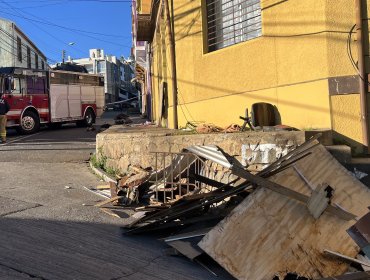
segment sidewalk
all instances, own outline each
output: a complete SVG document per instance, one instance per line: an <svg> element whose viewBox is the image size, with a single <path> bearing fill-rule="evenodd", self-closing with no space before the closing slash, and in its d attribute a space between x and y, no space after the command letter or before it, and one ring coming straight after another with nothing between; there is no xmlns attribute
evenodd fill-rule
<svg viewBox="0 0 370 280"><path fill-rule="evenodd" d="M102 213L98 208L92 205L103 199L87 191L84 187L96 186L102 183L89 169L82 159L80 163L63 163L54 158L42 163L29 162L25 156L23 161L18 159L0 163L0 279L89 279L212 279L210 273L199 266L195 266L185 258L167 256L163 251L165 249L162 243L153 238L143 237L131 237L123 235L121 231L121 220Z"/></svg>

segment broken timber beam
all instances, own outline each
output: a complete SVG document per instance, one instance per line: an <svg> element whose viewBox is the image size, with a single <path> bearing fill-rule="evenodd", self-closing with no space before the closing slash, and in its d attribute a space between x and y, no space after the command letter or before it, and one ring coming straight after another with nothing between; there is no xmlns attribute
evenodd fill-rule
<svg viewBox="0 0 370 280"><path fill-rule="evenodd" d="M306 195L293 190L261 177L252 174L245 170L241 168L236 166L231 166L231 170L233 174L245 179L259 186L265 187L271 190L299 201L307 205L309 201L310 197ZM339 217L345 220L351 220L357 217L353 214L343 210L343 209L330 205L328 205L326 211Z"/></svg>

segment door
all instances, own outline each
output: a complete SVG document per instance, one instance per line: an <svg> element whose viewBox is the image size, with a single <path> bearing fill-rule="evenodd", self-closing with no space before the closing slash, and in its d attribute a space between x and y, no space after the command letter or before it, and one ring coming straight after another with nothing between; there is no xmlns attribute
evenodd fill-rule
<svg viewBox="0 0 370 280"><path fill-rule="evenodd" d="M46 84L47 81L45 75L41 76L27 76L27 94L23 96L29 106L33 106L38 110L40 117L40 122L45 122L49 121L49 97L47 93L47 89Z"/></svg>

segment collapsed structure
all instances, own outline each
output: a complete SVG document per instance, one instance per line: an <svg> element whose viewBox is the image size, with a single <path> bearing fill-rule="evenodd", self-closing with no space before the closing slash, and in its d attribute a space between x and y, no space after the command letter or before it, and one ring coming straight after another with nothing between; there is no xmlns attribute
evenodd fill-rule
<svg viewBox="0 0 370 280"><path fill-rule="evenodd" d="M111 198L96 205L114 214L121 208L136 205L135 212L125 225L127 234L150 233L156 231L171 234L163 240L177 251L197 262L199 256L206 253L237 279L288 279L293 274L298 279L318 279L345 274L351 261L363 266L364 270L370 270L369 251L369 240L370 224L368 210L370 203L370 190L334 159L326 149L316 141L317 135L260 171L254 174L242 166L235 158L228 155L215 146L192 146L180 153L156 154L156 169L152 171L136 169L135 175L128 175L110 186ZM349 279L367 279L368 275L360 272ZM358 255L361 248L364 254ZM113 202L114 206L106 207Z"/></svg>

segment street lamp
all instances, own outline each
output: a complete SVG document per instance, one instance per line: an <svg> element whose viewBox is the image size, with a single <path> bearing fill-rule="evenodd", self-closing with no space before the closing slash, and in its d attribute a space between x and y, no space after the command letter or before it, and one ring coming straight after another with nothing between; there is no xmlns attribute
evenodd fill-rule
<svg viewBox="0 0 370 280"><path fill-rule="evenodd" d="M66 50L65 52L65 50L62 50L62 63L66 62L65 61ZM75 42L69 42L68 45L71 46L75 45Z"/></svg>

